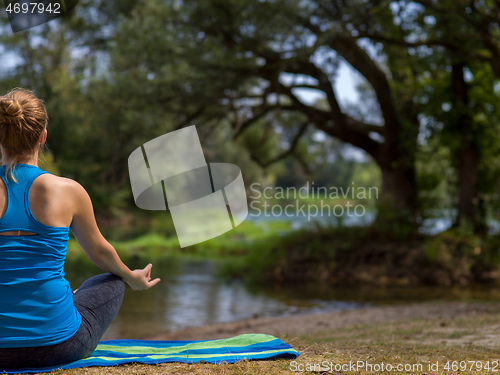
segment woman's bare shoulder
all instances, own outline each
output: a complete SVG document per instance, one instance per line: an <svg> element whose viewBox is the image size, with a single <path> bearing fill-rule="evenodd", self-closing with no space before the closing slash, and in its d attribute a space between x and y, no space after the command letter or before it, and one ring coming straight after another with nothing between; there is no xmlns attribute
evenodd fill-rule
<svg viewBox="0 0 500 375"><path fill-rule="evenodd" d="M44 224L52 226L70 226L75 214L80 211L80 207L84 201L87 193L83 187L75 180L46 173L39 176L34 181L29 194L29 202L31 210L36 219Z"/></svg>
<svg viewBox="0 0 500 375"><path fill-rule="evenodd" d="M36 192L52 197L56 196L59 201L78 199L88 194L87 193L83 186L78 182L70 178L58 176L47 173L39 176L33 184L33 187Z"/></svg>
<svg viewBox="0 0 500 375"><path fill-rule="evenodd" d="M54 188L63 189L70 189L68 190L83 188L80 183L70 178L58 176L48 173L46 173L39 176L35 181L39 183L40 187L45 187L48 189L56 189Z"/></svg>

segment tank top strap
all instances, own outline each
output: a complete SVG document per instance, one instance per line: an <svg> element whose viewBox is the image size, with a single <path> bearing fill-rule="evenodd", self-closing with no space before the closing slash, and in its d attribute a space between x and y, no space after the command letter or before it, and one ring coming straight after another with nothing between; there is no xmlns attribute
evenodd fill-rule
<svg viewBox="0 0 500 375"><path fill-rule="evenodd" d="M51 173L43 170L36 166L27 164L16 164L13 173L17 182L8 179L5 173L7 168L3 165L1 169L1 176L6 186L8 195L7 200L7 209L0 221L0 231L18 230L31 231L35 230L39 232L41 228L38 221L34 217L29 207L29 191L35 179L39 176L46 173Z"/></svg>

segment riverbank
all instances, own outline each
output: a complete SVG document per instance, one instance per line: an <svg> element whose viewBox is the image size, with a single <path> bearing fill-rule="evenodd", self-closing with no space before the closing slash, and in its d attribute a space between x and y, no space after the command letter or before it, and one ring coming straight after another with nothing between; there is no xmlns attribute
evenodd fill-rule
<svg viewBox="0 0 500 375"><path fill-rule="evenodd" d="M334 285L353 285L406 286L428 285L437 286L487 284L492 285L500 283L500 236L491 235L483 237L475 235L462 228L454 228L435 235L427 235L410 230L406 227L398 228L370 227L321 227L296 231L264 242L256 242L245 255L236 260L230 260L222 271L225 276L241 279L250 282L273 284L300 283L310 282Z"/></svg>
<svg viewBox="0 0 500 375"><path fill-rule="evenodd" d="M373 307L353 310L275 318L258 318L173 332L165 332L141 338L156 339L205 339L227 337L246 332L256 332L274 334L297 349L302 355L294 361L285 360L241 362L229 365L196 364L192 365L173 363L154 365L127 365L115 367L78 369L56 372L52 374L76 375L85 374L91 375L134 374L289 374L293 371L309 373L376 374L385 373L376 368L382 364L394 366L391 374L472 374L497 373L500 363L499 347L500 343L500 303L446 303L442 302ZM354 370L336 371L334 367L351 364L372 365L371 369L359 367ZM462 367L466 367L465 371L457 371Z"/></svg>
<svg viewBox="0 0 500 375"><path fill-rule="evenodd" d="M140 339L163 340L202 340L226 338L246 333L263 333L283 337L304 336L327 332L340 337L340 332L362 331L362 327L369 325L374 326L401 322L434 320L439 321L437 330L427 337L422 333L413 337L408 337L407 340L413 339L422 343L432 343L431 338L440 336L433 334L439 331L445 335L454 329L445 323L460 318L469 319L491 317L496 316L500 318L500 303L431 302L399 305L369 307L351 310L344 310L312 314L302 314L284 317L257 317L234 322L189 328L172 332L160 332L153 335L145 335ZM478 330L476 334L462 335L450 339L450 343L467 343L490 346L500 345L500 324L494 324L499 330L497 334L490 332L485 336L486 332ZM484 330L490 330L489 326Z"/></svg>

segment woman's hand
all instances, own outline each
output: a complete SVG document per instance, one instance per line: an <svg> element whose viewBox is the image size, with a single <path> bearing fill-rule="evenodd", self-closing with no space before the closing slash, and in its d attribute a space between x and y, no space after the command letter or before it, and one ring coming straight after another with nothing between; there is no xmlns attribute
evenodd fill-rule
<svg viewBox="0 0 500 375"><path fill-rule="evenodd" d="M152 264L150 263L143 269L138 269L131 271L131 276L123 280L128 283L133 290L146 290L155 285L161 280L158 278L151 280L151 272Z"/></svg>

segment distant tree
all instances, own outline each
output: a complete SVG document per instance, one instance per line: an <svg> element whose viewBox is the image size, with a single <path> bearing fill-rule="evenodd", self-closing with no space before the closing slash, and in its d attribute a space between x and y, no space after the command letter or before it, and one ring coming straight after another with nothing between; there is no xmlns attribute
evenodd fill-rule
<svg viewBox="0 0 500 375"><path fill-rule="evenodd" d="M375 16L368 17L367 27L357 32L359 36L399 48L405 48L409 54L420 56L422 62L417 69L426 71L425 88L419 96L419 100L427 103L421 113L427 117L428 131L434 134L440 133L441 142L451 150L452 163L458 173L458 198L455 225L468 221L478 233L486 231L487 204L491 204L492 168L498 168L494 163L488 162L499 149L497 145L500 126L498 118L500 93L494 88L500 81L500 3L496 1L450 1L414 0L396 2L379 1L380 6L391 7L398 27L397 33L392 27L388 29Z"/></svg>

